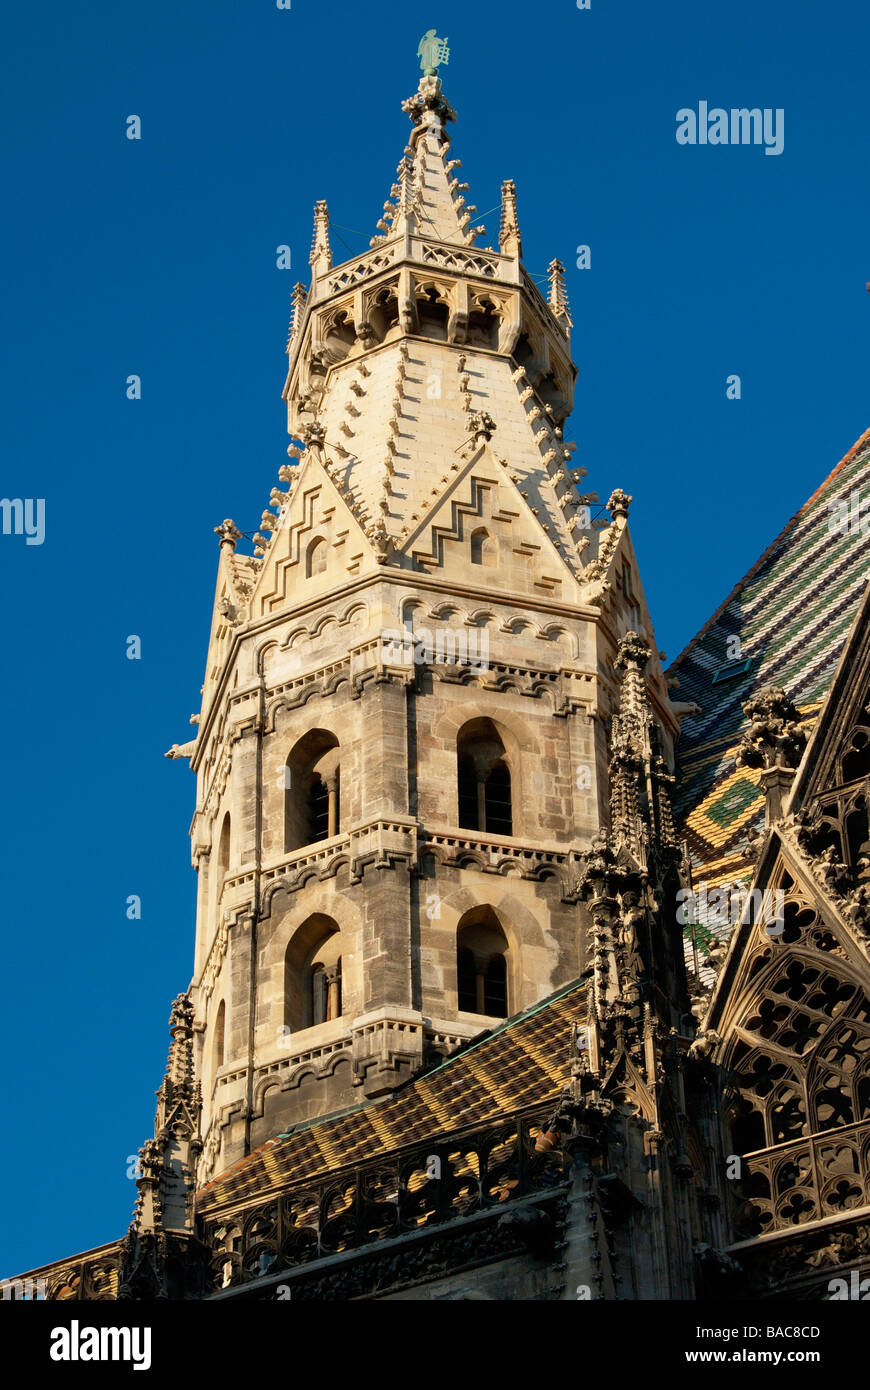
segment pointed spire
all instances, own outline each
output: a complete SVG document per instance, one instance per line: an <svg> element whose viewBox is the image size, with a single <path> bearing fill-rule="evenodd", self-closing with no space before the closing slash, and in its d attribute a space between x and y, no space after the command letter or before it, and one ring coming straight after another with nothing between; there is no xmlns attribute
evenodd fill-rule
<svg viewBox="0 0 870 1390"><path fill-rule="evenodd" d="M194 1237L193 1197L196 1161L202 1147L199 1137L201 1098L194 1070L193 1041L193 1008L189 996L181 993L172 1004L169 1023L171 1038L165 1074L157 1095L154 1134L139 1150L137 1185L138 1195L130 1228L121 1244L122 1256L119 1298L149 1301L156 1298L202 1296L208 1276L208 1253ZM174 1281L181 1276L184 1289L174 1288Z"/></svg>
<svg viewBox="0 0 870 1390"><path fill-rule="evenodd" d="M288 350L300 331L307 301L308 295L307 289L303 283L297 282L293 287L291 299L291 316L287 346Z"/></svg>
<svg viewBox="0 0 870 1390"><path fill-rule="evenodd" d="M332 268L332 256L329 237L329 216L327 204L324 200L319 200L314 206L314 222L311 252L309 258L314 280L326 273Z"/></svg>
<svg viewBox="0 0 870 1390"><path fill-rule="evenodd" d="M565 267L561 261L553 259L548 267L549 290L548 301L551 311L567 336L572 325L565 285Z"/></svg>
<svg viewBox="0 0 870 1390"><path fill-rule="evenodd" d="M626 843L640 864L645 864L650 853L659 860L673 855L676 845L670 801L670 788L673 782L662 751L660 731L654 717L644 674L651 654L647 641L631 630L621 639L613 668L621 680L619 707L612 726L610 777L611 787L611 822L614 841Z"/></svg>
<svg viewBox="0 0 870 1390"><path fill-rule="evenodd" d="M140 1151L138 1195L131 1229L140 1234L160 1229L193 1230L191 1200L194 1178L193 1165L200 1148L198 1133L201 1104L198 1085L195 1080L193 1050L193 1007L187 995L178 995L172 1005L169 1022L171 1037L167 1065L157 1098L153 1139L147 1141Z"/></svg>
<svg viewBox="0 0 870 1390"><path fill-rule="evenodd" d="M189 1111L198 1105L198 1087L195 1081L193 1051L193 1007L187 994L179 994L173 1002L170 1015L169 1026L171 1038L164 1078L157 1093L158 1102L155 1128L159 1131L167 1125L180 1102L189 1110L185 1120L185 1132L189 1135L195 1132L194 1115Z"/></svg>
<svg viewBox="0 0 870 1390"><path fill-rule="evenodd" d="M630 632L621 640L614 663L614 670L622 679L618 712L614 717L612 726L610 770L611 810L611 831L615 845L626 844L642 865L645 860L639 798L639 784L647 750L648 711L644 675L649 656L647 644L636 633Z"/></svg>
<svg viewBox="0 0 870 1390"><path fill-rule="evenodd" d="M503 254L519 259L522 254L522 244L517 215L516 188L514 180L505 180L502 185L501 194L501 215L499 245Z"/></svg>
<svg viewBox="0 0 870 1390"><path fill-rule="evenodd" d="M477 206L466 202L468 187L454 176L454 170L460 166L460 161L449 159L450 139L445 126L456 119L456 113L444 97L438 77L430 74L422 77L417 92L401 104L413 124L405 159L399 169L400 183L392 189L392 197L399 202L399 210L392 220L390 236L407 229L465 246L474 244L484 228L470 225ZM385 218L390 214L393 205L385 205ZM387 227L383 219L379 226Z"/></svg>

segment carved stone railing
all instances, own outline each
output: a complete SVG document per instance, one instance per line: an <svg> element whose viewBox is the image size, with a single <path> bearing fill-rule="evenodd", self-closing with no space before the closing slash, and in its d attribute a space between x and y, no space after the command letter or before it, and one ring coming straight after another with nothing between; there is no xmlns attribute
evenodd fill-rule
<svg viewBox="0 0 870 1390"><path fill-rule="evenodd" d="M405 1152L374 1160L348 1171L297 1186L228 1216L205 1217L204 1240L213 1249L214 1290L229 1289L351 1251L365 1252L379 1242L433 1228L476 1213L495 1212L515 1199L555 1189L565 1180L561 1153L535 1154L533 1141L544 1125L522 1117L504 1125L434 1138Z"/></svg>
<svg viewBox="0 0 870 1390"><path fill-rule="evenodd" d="M383 249L370 250L344 263L328 274L326 293L331 295L353 287L361 282L389 269L395 261L398 242Z"/></svg>
<svg viewBox="0 0 870 1390"><path fill-rule="evenodd" d="M508 837L498 837L467 831L456 833L432 830L425 833L420 845L420 857L430 854L441 864L447 867L474 867L483 872L501 875L517 875L525 879L539 880L545 877L558 878L566 889L579 871L582 856L570 849L559 850L509 841Z"/></svg>
<svg viewBox="0 0 870 1390"><path fill-rule="evenodd" d="M118 1241L85 1253L28 1271L20 1275L0 1280L0 1298L12 1301L64 1301L68 1300L113 1301L117 1298L121 1252Z"/></svg>
<svg viewBox="0 0 870 1390"><path fill-rule="evenodd" d="M428 268L436 267L464 275L474 275L491 279L500 278L501 259L496 253L483 251L473 247L461 248L452 244L427 241L414 245L415 258Z"/></svg>
<svg viewBox="0 0 870 1390"><path fill-rule="evenodd" d="M740 1192L745 1201L737 1216L738 1232L745 1238L786 1230L834 1216L843 1216L856 1209L870 1205L870 1123L865 1121L746 1155L743 1159Z"/></svg>
<svg viewBox="0 0 870 1390"><path fill-rule="evenodd" d="M417 862L417 823L412 817L383 817L355 826L347 833L304 847L263 868L261 878L265 907L278 887L291 892L303 886L309 877L315 877L321 880L331 877L345 864L349 867L351 884L361 881L365 869L373 864L382 867L401 859L413 868Z"/></svg>

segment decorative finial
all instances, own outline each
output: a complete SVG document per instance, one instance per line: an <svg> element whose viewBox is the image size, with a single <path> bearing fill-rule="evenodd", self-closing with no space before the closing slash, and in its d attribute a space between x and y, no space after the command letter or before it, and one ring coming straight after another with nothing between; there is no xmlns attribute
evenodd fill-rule
<svg viewBox="0 0 870 1390"><path fill-rule="evenodd" d="M765 795L765 819L768 826L782 818L792 783L807 741L807 736L801 725L800 712L782 687L766 686L741 706L750 723L742 735L736 758L737 767L760 768L760 784Z"/></svg>
<svg viewBox="0 0 870 1390"><path fill-rule="evenodd" d="M633 498L620 488L616 488L611 494L606 506L614 523L618 518L626 519L628 515L628 510Z"/></svg>
<svg viewBox="0 0 870 1390"><path fill-rule="evenodd" d="M771 768L777 764L793 770L798 767L806 742L806 734L801 725L801 717L797 708L782 687L768 686L741 706L750 723L742 735L736 758L737 765L755 768Z"/></svg>
<svg viewBox="0 0 870 1390"><path fill-rule="evenodd" d="M434 28L427 31L420 41L417 52L420 62L420 66L425 76L437 76L438 65L447 65L449 61L449 51L447 38L439 38Z"/></svg>
<svg viewBox="0 0 870 1390"><path fill-rule="evenodd" d="M650 657L650 650L647 642L634 631L629 631L621 639L614 662L614 669L618 674L632 669L641 673L645 670Z"/></svg>
<svg viewBox="0 0 870 1390"><path fill-rule="evenodd" d="M500 250L505 254L515 257L522 255L521 236L517 218L516 187L513 180L507 180L502 183L501 194L501 219L499 239Z"/></svg>
<svg viewBox="0 0 870 1390"><path fill-rule="evenodd" d="M319 200L314 206L314 223L312 245L309 261L314 271L315 276L331 269L332 265L332 256L329 238L329 216L327 204L324 200Z"/></svg>
<svg viewBox="0 0 870 1390"><path fill-rule="evenodd" d="M483 410L471 415L469 419L469 427L476 441L481 439L488 441L496 429L496 425L491 415Z"/></svg>
<svg viewBox="0 0 870 1390"><path fill-rule="evenodd" d="M234 552L237 540L241 538L242 534L230 518L224 520L219 527L214 528L214 533L218 535L220 539L220 547L228 546L230 550Z"/></svg>
<svg viewBox="0 0 870 1390"><path fill-rule="evenodd" d="M299 436L307 448L317 448L322 446L325 440L326 429L318 420L313 420L303 424L300 428L299 432Z"/></svg>

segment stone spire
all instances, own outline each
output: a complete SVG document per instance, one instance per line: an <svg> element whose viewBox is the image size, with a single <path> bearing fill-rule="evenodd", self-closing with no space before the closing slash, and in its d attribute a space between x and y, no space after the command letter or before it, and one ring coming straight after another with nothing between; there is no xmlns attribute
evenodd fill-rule
<svg viewBox="0 0 870 1390"><path fill-rule="evenodd" d="M503 254L518 258L522 257L522 244L517 215L516 187L513 180L505 180L502 185L501 194L501 217L499 239L500 250Z"/></svg>
<svg viewBox="0 0 870 1390"><path fill-rule="evenodd" d="M194 1296L204 1286L206 1253L194 1236L193 1198L196 1160L201 1149L199 1127L201 1106L199 1085L195 1080L193 1046L193 1007L186 993L173 1000L169 1022L171 1038L166 1069L158 1093L153 1136L139 1150L136 1182L138 1193L132 1223L122 1244L122 1262L119 1298L145 1300Z"/></svg>
<svg viewBox="0 0 870 1390"><path fill-rule="evenodd" d="M327 204L323 199L315 203L312 245L309 260L312 270L312 277L315 282L332 268L332 255L329 236L329 216Z"/></svg>
<svg viewBox="0 0 870 1390"><path fill-rule="evenodd" d="M402 109L408 114L413 127L398 174L398 184L391 189L391 202L385 204L384 217L379 225L387 234L375 241L389 240L393 235L410 231L442 241L471 246L485 229L471 225L477 208L466 200L468 185L459 181L455 171L461 168L461 161L449 158L450 137L445 126L456 119L456 113L444 96L438 76L424 75L415 94L402 103Z"/></svg>
<svg viewBox="0 0 870 1390"><path fill-rule="evenodd" d="M649 644L633 632L628 632L621 640L613 668L622 679L619 708L613 720L611 747L611 830L616 848L624 844L640 864L646 865L649 853L670 861L676 849L669 790L673 780L663 755L658 727L654 720L644 674L650 658Z"/></svg>
<svg viewBox="0 0 870 1390"><path fill-rule="evenodd" d="M649 748L649 714L644 679L649 653L647 644L634 632L626 634L620 644L613 668L622 679L619 708L612 725L610 769L611 804L611 832L615 849L627 846L639 864L645 865L646 855L647 827L643 825L640 814L640 794Z"/></svg>
<svg viewBox="0 0 870 1390"><path fill-rule="evenodd" d="M565 267L561 261L553 259L548 266L548 280L549 284L548 299L549 306L554 316L560 324L567 337L573 324L570 314L565 283Z"/></svg>
<svg viewBox="0 0 870 1390"><path fill-rule="evenodd" d="M291 302L291 316L288 339L288 348L300 331L307 301L307 288L302 282L297 282L293 288Z"/></svg>
<svg viewBox="0 0 870 1390"><path fill-rule="evenodd" d="M621 681L618 708L613 718L609 769L611 825L609 831L600 832L582 858L582 868L574 889L585 904L588 922L588 949L593 968L590 1008L591 1061L602 1076L623 1056L628 1057L648 1089L647 1100L651 1105L661 1067L661 1040L681 1025L688 1006L681 935L674 915L679 854L671 815L669 789L672 779L667 768L645 678L650 652L647 641L628 631L620 643L613 667Z"/></svg>

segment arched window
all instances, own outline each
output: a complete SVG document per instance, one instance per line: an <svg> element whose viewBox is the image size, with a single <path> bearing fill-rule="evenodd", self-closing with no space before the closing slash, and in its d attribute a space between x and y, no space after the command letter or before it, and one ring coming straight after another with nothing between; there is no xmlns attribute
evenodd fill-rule
<svg viewBox="0 0 870 1390"><path fill-rule="evenodd" d="M485 528L478 528L471 535L470 541L471 545L471 563L489 567L496 566L498 558L498 544Z"/></svg>
<svg viewBox="0 0 870 1390"><path fill-rule="evenodd" d="M868 825L868 812L863 796L858 798L846 816L845 821L846 840L850 865L856 873L860 867L866 868L866 862L863 866L861 862L870 860L870 825Z"/></svg>
<svg viewBox="0 0 870 1390"><path fill-rule="evenodd" d="M329 731L319 729L311 731L296 744L287 758L284 780L285 812L285 853L331 837L340 833L340 751L338 741Z"/></svg>
<svg viewBox="0 0 870 1390"><path fill-rule="evenodd" d="M213 1076L224 1063L225 1049L225 1000L220 1000L215 1021L213 1039Z"/></svg>
<svg viewBox="0 0 870 1390"><path fill-rule="evenodd" d="M380 341L384 341L389 334L397 336L399 320L398 293L398 286L389 286L377 292L369 312L369 320L376 338Z"/></svg>
<svg viewBox="0 0 870 1390"><path fill-rule="evenodd" d="M498 312L492 301L485 297L478 297L473 302L473 306L469 314L466 335L466 341L469 346L479 346L495 351L498 346L499 324L500 320Z"/></svg>
<svg viewBox="0 0 870 1390"><path fill-rule="evenodd" d="M225 878L229 867L230 859L231 833L231 814L227 812L224 817L219 840L217 862L217 894L218 900L222 892Z"/></svg>
<svg viewBox="0 0 870 1390"><path fill-rule="evenodd" d="M333 361L341 361L347 356L354 343L356 336L354 326L348 314L344 311L339 311L325 327L324 341L328 356Z"/></svg>
<svg viewBox="0 0 870 1390"><path fill-rule="evenodd" d="M417 308L420 333L429 337L446 340L449 314L449 306L434 285L420 291L417 298Z"/></svg>
<svg viewBox="0 0 870 1390"><path fill-rule="evenodd" d="M316 538L309 543L306 554L306 577L312 577L325 571L327 566L327 560L328 556L327 543L324 538Z"/></svg>
<svg viewBox="0 0 870 1390"><path fill-rule="evenodd" d="M342 942L340 930L335 920L323 914L314 914L294 933L286 951L284 992L285 1008L285 1025L293 1032L341 1017L343 1010L341 968Z"/></svg>
<svg viewBox="0 0 870 1390"><path fill-rule="evenodd" d="M870 733L867 729L859 727L850 734L849 742L850 746L842 759L842 781L847 782L870 774Z"/></svg>
<svg viewBox="0 0 870 1390"><path fill-rule="evenodd" d="M494 1017L507 1017L509 1009L508 964L508 943L495 911L485 904L465 914L457 928L457 993L459 1010Z"/></svg>
<svg viewBox="0 0 870 1390"><path fill-rule="evenodd" d="M477 719L466 724L460 731L457 742L459 826L477 831L509 836L513 834L511 775L503 742L493 722L488 719Z"/></svg>

